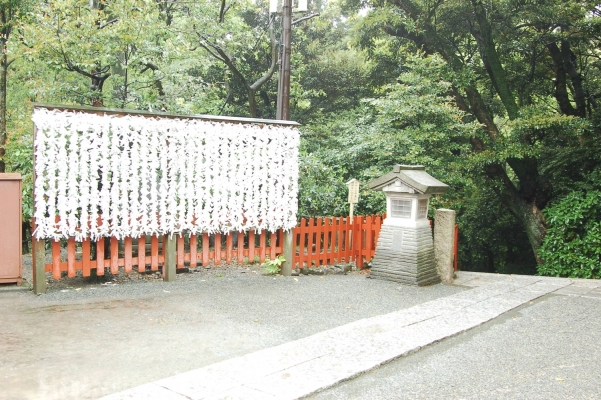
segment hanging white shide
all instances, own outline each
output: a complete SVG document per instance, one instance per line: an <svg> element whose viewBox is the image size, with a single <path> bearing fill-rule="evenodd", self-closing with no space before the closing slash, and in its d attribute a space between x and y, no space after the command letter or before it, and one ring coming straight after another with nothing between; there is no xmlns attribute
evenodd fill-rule
<svg viewBox="0 0 601 400"><path fill-rule="evenodd" d="M142 235L180 233L186 229L194 233L231 231L292 229L296 223L298 180L298 147L301 133L293 126L222 122L197 119L105 115L35 108L32 118L36 127L35 154L35 214L37 239L51 238L56 240L69 237L98 239L102 237L138 237Z"/></svg>

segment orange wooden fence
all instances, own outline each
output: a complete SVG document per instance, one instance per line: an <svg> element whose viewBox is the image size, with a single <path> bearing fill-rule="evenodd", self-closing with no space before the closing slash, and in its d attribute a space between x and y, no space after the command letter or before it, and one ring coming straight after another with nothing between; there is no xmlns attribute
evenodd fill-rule
<svg viewBox="0 0 601 400"><path fill-rule="evenodd" d="M66 251L61 251L61 241L51 241L52 262L45 265L46 272L52 272L53 279L59 279L64 270L70 278L76 276L76 271L81 270L84 276L90 276L90 269L96 269L97 275L103 275L106 267L115 275L122 266L127 274L132 271L132 267L136 266L139 272L145 272L147 267L152 271L156 271L164 264L165 256L161 238L153 236L147 239L143 237L135 239L127 236L122 242L115 238L103 239L94 242L96 249L95 253L91 248L91 241L76 242L74 238L69 238L66 242ZM244 233L216 234L211 236L207 234L177 236L176 257L177 268L184 268L187 264L192 268L202 265L230 263L235 259L238 263L257 261L264 262L267 256L271 259L282 253L282 245L283 231L274 233L263 231L259 234L252 231ZM98 268L99 262L104 268Z"/></svg>
<svg viewBox="0 0 601 400"><path fill-rule="evenodd" d="M293 232L293 243L296 243L296 254L293 261L299 268L310 267L314 265L326 265L344 262L356 262L357 267L362 268L365 262L370 260L374 256L376 245L383 219L382 215L354 217L352 222L347 217L323 217L307 219L303 218Z"/></svg>
<svg viewBox="0 0 601 400"><path fill-rule="evenodd" d="M302 219L293 231L293 242L296 246L293 265L300 268L346 262L350 263L354 262L360 268L374 256L378 237L385 216L381 215L355 216L352 222L346 217L325 217ZM89 276L92 269L96 269L97 275L103 275L106 267L115 275L122 266L127 274L136 266L138 272L157 271L164 262L165 256L160 237L152 236L137 238L126 237L122 242L114 238L103 239L92 243L89 239L78 243L73 237L65 241L51 241L52 262L45 265L46 272L52 272L53 279L59 279L63 271L67 271L67 276L74 277L79 269L84 276ZM210 265L229 264L234 260L238 263L258 261L262 263L268 258L273 259L282 253L283 231L273 233L265 231L257 234L253 231L210 235L206 234L177 236L176 255L177 268L204 266ZM455 269L457 271L458 226L455 227ZM98 268L99 262L104 268Z"/></svg>

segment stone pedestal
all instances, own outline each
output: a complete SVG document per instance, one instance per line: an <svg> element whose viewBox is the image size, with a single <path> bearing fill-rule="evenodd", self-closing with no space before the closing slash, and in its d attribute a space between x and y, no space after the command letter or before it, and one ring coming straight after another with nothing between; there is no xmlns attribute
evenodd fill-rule
<svg viewBox="0 0 601 400"><path fill-rule="evenodd" d="M395 281L405 284L417 286L424 286L440 283L440 278L436 269L431 227L427 223L412 227L404 227L384 224L381 229L374 258L372 262L370 277Z"/></svg>

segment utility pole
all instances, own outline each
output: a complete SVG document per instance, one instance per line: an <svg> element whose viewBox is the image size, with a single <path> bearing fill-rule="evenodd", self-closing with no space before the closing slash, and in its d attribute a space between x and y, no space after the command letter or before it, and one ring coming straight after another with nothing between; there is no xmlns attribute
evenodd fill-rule
<svg viewBox="0 0 601 400"><path fill-rule="evenodd" d="M276 119L283 120L289 120L290 78L291 37L292 13L292 0L283 0L282 15L282 30L280 67L278 83L278 89L277 108Z"/></svg>
<svg viewBox="0 0 601 400"><path fill-rule="evenodd" d="M283 0L282 17L282 31L280 67L279 73L277 106L276 119L281 120L289 120L290 116L289 110L290 88L290 67L291 45L292 7L292 0ZM283 253L285 260L281 267L281 274L289 277L292 273L292 267L294 260L294 239L293 230L284 232L283 245Z"/></svg>

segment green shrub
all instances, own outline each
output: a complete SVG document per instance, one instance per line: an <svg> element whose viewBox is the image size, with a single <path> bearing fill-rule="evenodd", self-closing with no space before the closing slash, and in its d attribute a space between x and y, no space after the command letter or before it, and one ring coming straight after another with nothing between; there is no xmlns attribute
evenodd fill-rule
<svg viewBox="0 0 601 400"><path fill-rule="evenodd" d="M587 193L581 192L572 192L557 203L549 207L545 211L549 227L539 253L540 258L544 261L538 268L538 275L545 275L578 278L601 278L601 190L592 190Z"/></svg>
<svg viewBox="0 0 601 400"><path fill-rule="evenodd" d="M282 264L286 261L283 255L278 255L275 259L271 260L267 260L263 265L263 270L265 274L270 275L274 275L279 273L281 269Z"/></svg>

